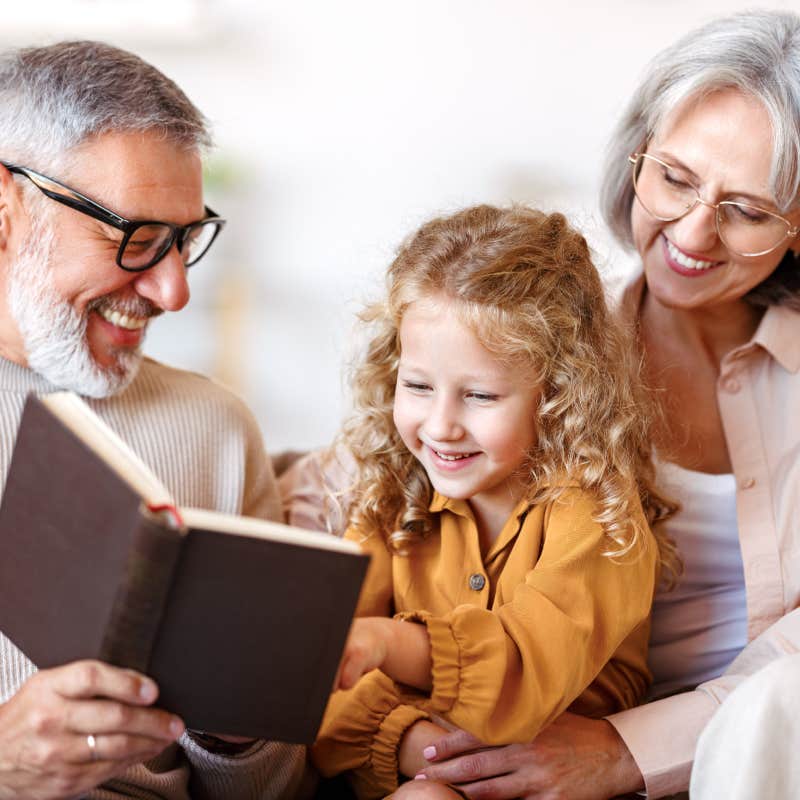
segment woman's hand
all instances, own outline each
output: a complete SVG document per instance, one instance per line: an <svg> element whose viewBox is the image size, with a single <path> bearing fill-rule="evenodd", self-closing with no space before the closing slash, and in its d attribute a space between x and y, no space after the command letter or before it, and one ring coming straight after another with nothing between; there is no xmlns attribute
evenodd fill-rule
<svg viewBox="0 0 800 800"><path fill-rule="evenodd" d="M40 671L29 679L12 698L0 706L0 797L25 798L29 800L55 800L79 796L137 763L154 757L178 737L185 729L180 719L162 710L149 708L158 695L155 683L145 676L95 661L81 661L57 668Z"/></svg>
<svg viewBox="0 0 800 800"><path fill-rule="evenodd" d="M626 746L611 724L604 720L594 720L565 712L530 743L488 748L465 731L457 731L442 738L425 751L425 756L433 763L419 773L429 779L457 784L470 798L478 800L511 800L515 798L543 800L604 800L641 789L644 785L641 774Z"/></svg>
<svg viewBox="0 0 800 800"><path fill-rule="evenodd" d="M420 624L381 617L361 617L353 621L342 658L335 686L339 689L348 689L353 687L361 676L374 669L380 669L393 680L427 691L431 685L431 667L430 644L426 627Z"/></svg>

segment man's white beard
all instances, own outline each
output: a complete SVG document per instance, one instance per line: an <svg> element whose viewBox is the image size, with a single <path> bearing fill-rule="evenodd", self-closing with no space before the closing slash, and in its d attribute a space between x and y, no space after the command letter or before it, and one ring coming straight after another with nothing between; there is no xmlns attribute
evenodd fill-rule
<svg viewBox="0 0 800 800"><path fill-rule="evenodd" d="M102 367L95 362L86 339L86 329L90 311L106 305L137 312L139 316L147 316L152 306L146 301L126 302L106 296L96 299L79 315L67 301L58 297L52 285L54 233L49 223L35 224L10 269L8 295L9 309L23 339L29 367L56 386L90 397L105 397L121 391L132 381L138 371L142 357L140 350L119 349L113 366Z"/></svg>

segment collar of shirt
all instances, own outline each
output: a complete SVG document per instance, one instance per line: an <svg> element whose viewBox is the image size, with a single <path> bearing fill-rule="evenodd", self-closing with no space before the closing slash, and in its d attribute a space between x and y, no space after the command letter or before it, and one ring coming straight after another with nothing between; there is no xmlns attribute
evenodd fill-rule
<svg viewBox="0 0 800 800"><path fill-rule="evenodd" d="M758 347L764 350L790 373L796 373L800 368L800 314L781 305L772 305L767 308L752 338L746 343L736 348L726 355L723 361L727 362L741 357L753 351ZM625 287L620 303L620 308L623 319L632 322L636 320L646 287L643 273L639 272Z"/></svg>
<svg viewBox="0 0 800 800"><path fill-rule="evenodd" d="M429 511L436 513L447 510L459 516L470 519L474 519L472 511L467 500L463 499L453 499L434 491L432 499L429 507ZM520 518L526 515L531 506L531 502L527 499L523 499L516 505L509 518Z"/></svg>
<svg viewBox="0 0 800 800"><path fill-rule="evenodd" d="M484 558L484 563L488 564L515 540L532 505L529 500L523 499L515 507L490 547ZM467 500L448 498L435 491L428 510L435 513L447 511L466 522L470 530L475 529L474 516ZM443 518L440 524L440 531L446 523ZM466 530L461 527L465 522L458 522L459 529Z"/></svg>

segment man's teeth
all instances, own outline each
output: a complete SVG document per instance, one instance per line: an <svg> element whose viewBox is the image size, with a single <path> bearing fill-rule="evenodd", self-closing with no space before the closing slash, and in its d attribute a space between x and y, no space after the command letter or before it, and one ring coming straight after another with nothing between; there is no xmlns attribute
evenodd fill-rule
<svg viewBox="0 0 800 800"><path fill-rule="evenodd" d="M713 266L716 262L697 260L686 255L679 250L668 240L666 240L668 251L672 259L685 268L696 270L706 270Z"/></svg>
<svg viewBox="0 0 800 800"><path fill-rule="evenodd" d="M120 313L119 311L105 308L99 310L100 315L107 321L116 326L129 330L138 330L143 328L147 323L147 318L139 318Z"/></svg>
<svg viewBox="0 0 800 800"><path fill-rule="evenodd" d="M436 455L440 458L447 461L454 461L459 460L470 457L473 453L453 454L447 454L437 450L435 450Z"/></svg>

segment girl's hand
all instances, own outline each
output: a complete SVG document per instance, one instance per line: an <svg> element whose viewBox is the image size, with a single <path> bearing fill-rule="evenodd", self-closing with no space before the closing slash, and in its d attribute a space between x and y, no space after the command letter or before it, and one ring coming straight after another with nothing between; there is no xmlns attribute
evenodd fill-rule
<svg viewBox="0 0 800 800"><path fill-rule="evenodd" d="M353 687L361 676L374 669L380 669L393 680L426 691L430 690L432 681L430 643L426 627L420 624L381 617L364 617L353 620L334 688L339 689L348 689Z"/></svg>
<svg viewBox="0 0 800 800"><path fill-rule="evenodd" d="M390 634L385 623L390 623L394 620L376 617L356 618L352 624L345 647L335 685L335 689L348 689L353 687L361 676L370 671L381 667L385 661L389 645Z"/></svg>

